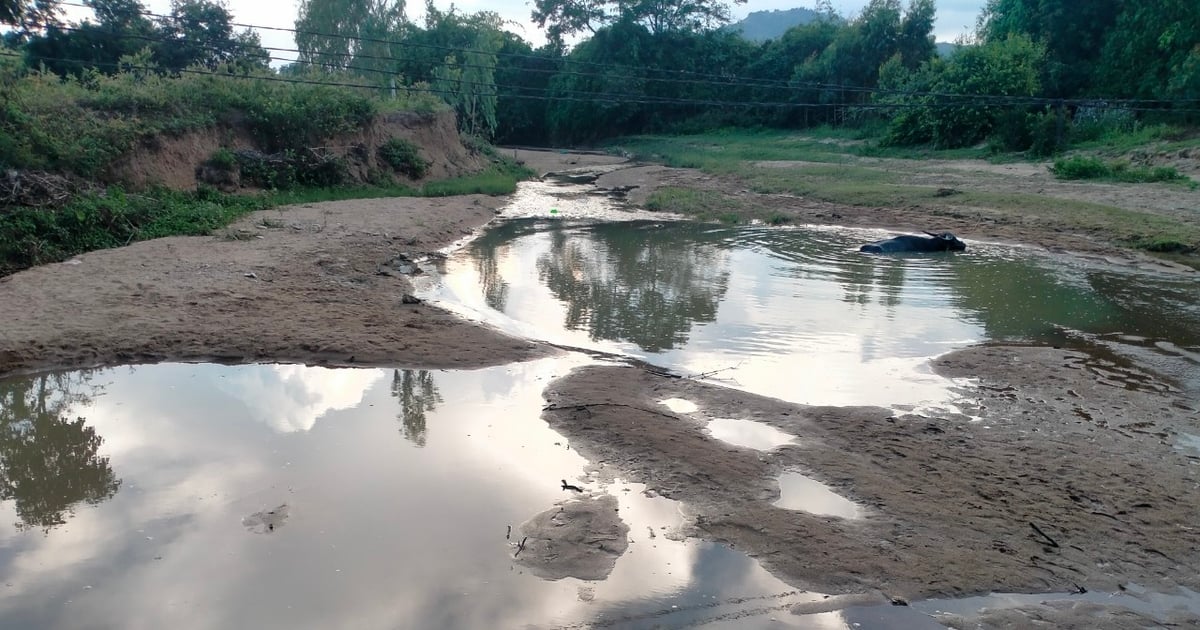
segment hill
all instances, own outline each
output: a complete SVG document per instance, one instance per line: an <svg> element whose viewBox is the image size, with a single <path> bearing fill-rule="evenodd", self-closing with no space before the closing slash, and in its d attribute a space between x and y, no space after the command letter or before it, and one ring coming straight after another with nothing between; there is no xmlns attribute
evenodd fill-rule
<svg viewBox="0 0 1200 630"><path fill-rule="evenodd" d="M751 41L760 42L778 38L792 27L809 23L819 19L820 14L808 8L795 8L784 10L760 11L752 12L745 18L724 28L732 31L741 33L744 38Z"/></svg>

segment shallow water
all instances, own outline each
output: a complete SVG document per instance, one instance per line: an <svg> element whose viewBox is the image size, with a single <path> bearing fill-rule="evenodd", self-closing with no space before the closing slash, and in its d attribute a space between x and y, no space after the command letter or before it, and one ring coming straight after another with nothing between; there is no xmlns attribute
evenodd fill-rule
<svg viewBox="0 0 1200 630"><path fill-rule="evenodd" d="M863 508L848 499L839 495L826 485L800 473L794 472L785 472L778 479L781 495L774 505L786 509L806 511L813 514L850 519L861 518L864 514Z"/></svg>
<svg viewBox="0 0 1200 630"><path fill-rule="evenodd" d="M569 357L474 371L356 370L277 365L218 366L169 364L63 373L0 381L4 431L0 442L0 628L172 627L540 628L607 627L853 628L932 627L929 616L909 610L865 607L791 615L796 604L820 604L827 596L788 587L738 550L680 537L684 509L675 501L646 495L641 484L597 481L601 476L540 419L543 387L587 359ZM567 497L558 482L564 477L592 492L612 493L630 530L630 546L604 581L541 580L513 561L519 524Z"/></svg>
<svg viewBox="0 0 1200 630"><path fill-rule="evenodd" d="M594 223L532 218L504 222L449 258L440 281L425 294L441 305L522 336L634 356L692 375L698 374L758 393L807 404L871 404L903 408L953 403L952 383L929 372L927 359L978 342L991 340L1081 343L1085 336L1136 336L1184 381L1199 374L1200 299L1195 278L1139 273L1037 255L1023 248L973 243L966 254L880 256L857 253L857 245L884 234L870 231L822 228L731 227L678 221Z"/></svg>
<svg viewBox="0 0 1200 630"><path fill-rule="evenodd" d="M705 429L715 438L734 445L759 450L770 450L782 445L792 443L796 440L796 436L787 433L765 424L749 420L728 418L719 418L709 421Z"/></svg>

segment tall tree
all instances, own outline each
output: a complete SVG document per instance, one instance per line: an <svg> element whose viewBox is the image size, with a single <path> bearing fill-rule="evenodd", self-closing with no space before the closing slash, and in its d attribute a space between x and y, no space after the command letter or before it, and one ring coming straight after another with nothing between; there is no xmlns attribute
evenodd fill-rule
<svg viewBox="0 0 1200 630"><path fill-rule="evenodd" d="M387 72L393 70L392 64L387 61L391 54L391 43L400 39L407 24L404 0L301 0L295 25L299 62L321 68L333 70L356 68Z"/></svg>
<svg viewBox="0 0 1200 630"><path fill-rule="evenodd" d="M31 66L43 66L60 75L78 74L88 69L97 69L106 73L116 73L121 58L151 46L158 37L155 25L145 16L145 7L136 0L85 0L95 15L96 21L84 20L65 28L57 25L48 26L41 33L31 36L25 47L27 63Z"/></svg>
<svg viewBox="0 0 1200 630"><path fill-rule="evenodd" d="M161 19L159 23L159 36L161 40L155 48L155 59L163 68L178 71L194 65L200 65L212 69L225 64L235 64L246 68L257 67L266 67L269 56L262 47L257 33L248 29L237 33L232 25L233 17L223 3L217 0L173 0L170 15Z"/></svg>
<svg viewBox="0 0 1200 630"><path fill-rule="evenodd" d="M638 24L646 27L653 35L671 32L707 30L728 22L730 18L730 4L721 0L535 0L531 17L538 27L546 29L549 40L561 43L565 37L586 31L595 34L599 28L621 22ZM747 0L732 0L734 4L744 4Z"/></svg>
<svg viewBox="0 0 1200 630"><path fill-rule="evenodd" d="M1133 8L1134 4L1123 0L989 0L980 17L978 30L984 41L998 42L1015 35L1023 35L1043 44L1046 50L1046 60L1042 73L1042 84L1048 97L1069 97L1085 93L1091 85L1104 44L1122 9L1127 6ZM1152 11L1163 2L1155 1L1138 4ZM1194 13L1195 2L1185 2Z"/></svg>
<svg viewBox="0 0 1200 630"><path fill-rule="evenodd" d="M61 12L58 0L0 0L0 24L6 24L16 27L26 33L31 33L58 22L58 18Z"/></svg>
<svg viewBox="0 0 1200 630"><path fill-rule="evenodd" d="M1097 84L1100 92L1106 95L1155 99L1200 98L1200 14L1194 2L1187 0L1159 0L1155 2L1130 4L1118 19L1106 42L1097 71Z"/></svg>

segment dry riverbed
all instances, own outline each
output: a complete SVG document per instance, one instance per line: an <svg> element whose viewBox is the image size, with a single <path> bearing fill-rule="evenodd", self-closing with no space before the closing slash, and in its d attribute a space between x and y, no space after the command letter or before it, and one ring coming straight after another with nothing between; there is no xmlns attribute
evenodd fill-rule
<svg viewBox="0 0 1200 630"><path fill-rule="evenodd" d="M796 587L908 599L1001 591L1066 592L1078 589L1115 590L1132 582L1164 593L1181 586L1200 590L1200 501L1199 456L1174 447L1181 433L1200 434L1200 405L1193 394L1136 365L1118 364L1067 349L984 345L943 356L932 367L944 376L971 380L962 392L976 402L958 413L897 416L875 407L806 407L695 381L654 374L637 367L591 366L549 384L544 418L603 473L645 483L651 491L681 501L689 512L690 534L743 549ZM427 305L403 303L413 284L404 266L472 234L493 219L504 199L472 196L442 199L400 199L319 203L256 213L214 236L167 238L84 255L0 279L0 373L167 360L239 362L278 361L338 365L411 365L464 368L531 359L557 350L475 325ZM626 527L569 503L527 522L528 563L551 577L602 575L625 548ZM864 509L861 519L842 519L776 507L778 474L797 470L826 484ZM872 210L773 196L768 202L813 223L908 226L931 218L899 208ZM1082 251L1151 266L1159 264L1081 234L1062 234L1051 242L1022 224L977 226L967 217L938 226L996 239L1056 246L1078 243ZM797 443L764 453L716 441L702 427L712 417L756 420L800 437ZM599 186L624 191L636 202L660 185L718 185L697 172L651 166L618 170L599 179ZM550 530L562 522L596 523L607 542L602 553L578 549L578 567L558 556ZM1116 615L1101 608L1024 612L1023 620L1047 614L1064 627L1138 627L1149 619ZM544 172L617 163L616 157L521 151L516 156ZM674 413L658 402L681 397L700 406L694 413ZM984 627L1021 625L1000 614ZM1173 622L1196 625L1200 619L1181 612ZM592 538L571 530L566 540Z"/></svg>

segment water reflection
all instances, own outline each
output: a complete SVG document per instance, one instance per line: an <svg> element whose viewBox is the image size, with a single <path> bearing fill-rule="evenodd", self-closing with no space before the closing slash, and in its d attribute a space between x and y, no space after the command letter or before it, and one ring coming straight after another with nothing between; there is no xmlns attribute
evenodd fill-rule
<svg viewBox="0 0 1200 630"><path fill-rule="evenodd" d="M592 340L618 339L631 342L647 352L661 352L686 342L688 332L695 324L714 321L717 305L726 291L728 278L728 256L721 244L720 235L704 226L692 224L666 226L646 223L596 225L574 229L558 229L550 232L548 250L539 254L536 265L540 279L556 298L566 306L564 326L571 330L586 330ZM665 238L658 233L668 228L672 235Z"/></svg>
<svg viewBox="0 0 1200 630"><path fill-rule="evenodd" d="M29 440L6 445L5 458L28 449L43 461L68 462L75 468L50 470L77 500L111 497L47 533L0 526L0 628L169 627L181 630L228 627L451 627L455 628L584 627L611 617L649 615L632 626L675 625L725 616L748 628L773 627L761 607L785 611L800 596L737 550L668 535L684 524L680 505L622 481L589 480L588 489L612 493L630 530L630 545L605 582L543 581L514 563L505 532L565 497L559 480L583 478L587 462L540 419L544 383L588 361L574 356L475 371L423 371L333 370L288 366L159 365L99 372L106 394L81 397L81 375L0 382L9 436L43 423L18 409L44 408L51 418L86 416L89 423L66 432L65 445L50 449ZM56 511L25 507L24 481L12 483L21 514ZM320 405L306 430L279 430ZM264 417L263 401L274 401L278 418ZM124 479L119 493L107 460ZM420 434L424 448L407 447ZM409 432L397 432L397 414Z"/></svg>
<svg viewBox="0 0 1200 630"><path fill-rule="evenodd" d="M396 417L402 423L402 432L405 438L417 446L422 448L426 443L426 414L434 409L443 400L431 373L426 370L399 369L393 371L391 394L399 401L400 409Z"/></svg>
<svg viewBox="0 0 1200 630"><path fill-rule="evenodd" d="M78 503L97 504L111 498L122 484L113 471L108 458L97 453L104 441L84 417L69 418L72 408L90 403L98 388L91 382L91 371L50 374L27 379L0 381L0 501L13 501L19 529L36 528L49 529L63 524Z"/></svg>
<svg viewBox="0 0 1200 630"><path fill-rule="evenodd" d="M715 379L759 393L808 404L874 404L897 407L944 404L953 398L948 381L929 372L927 359L986 339L1063 343L1063 330L1134 333L1194 350L1200 342L1200 308L1196 305L1195 280L1097 269L1008 247L974 244L965 254L873 256L857 253L857 245L878 235L871 231L811 228L726 227L676 222L659 224L640 221L587 226L560 221L518 220L504 223L483 237L487 247L471 248L450 257L442 283L426 295L443 305L518 335L628 354L692 374L716 372Z"/></svg>

